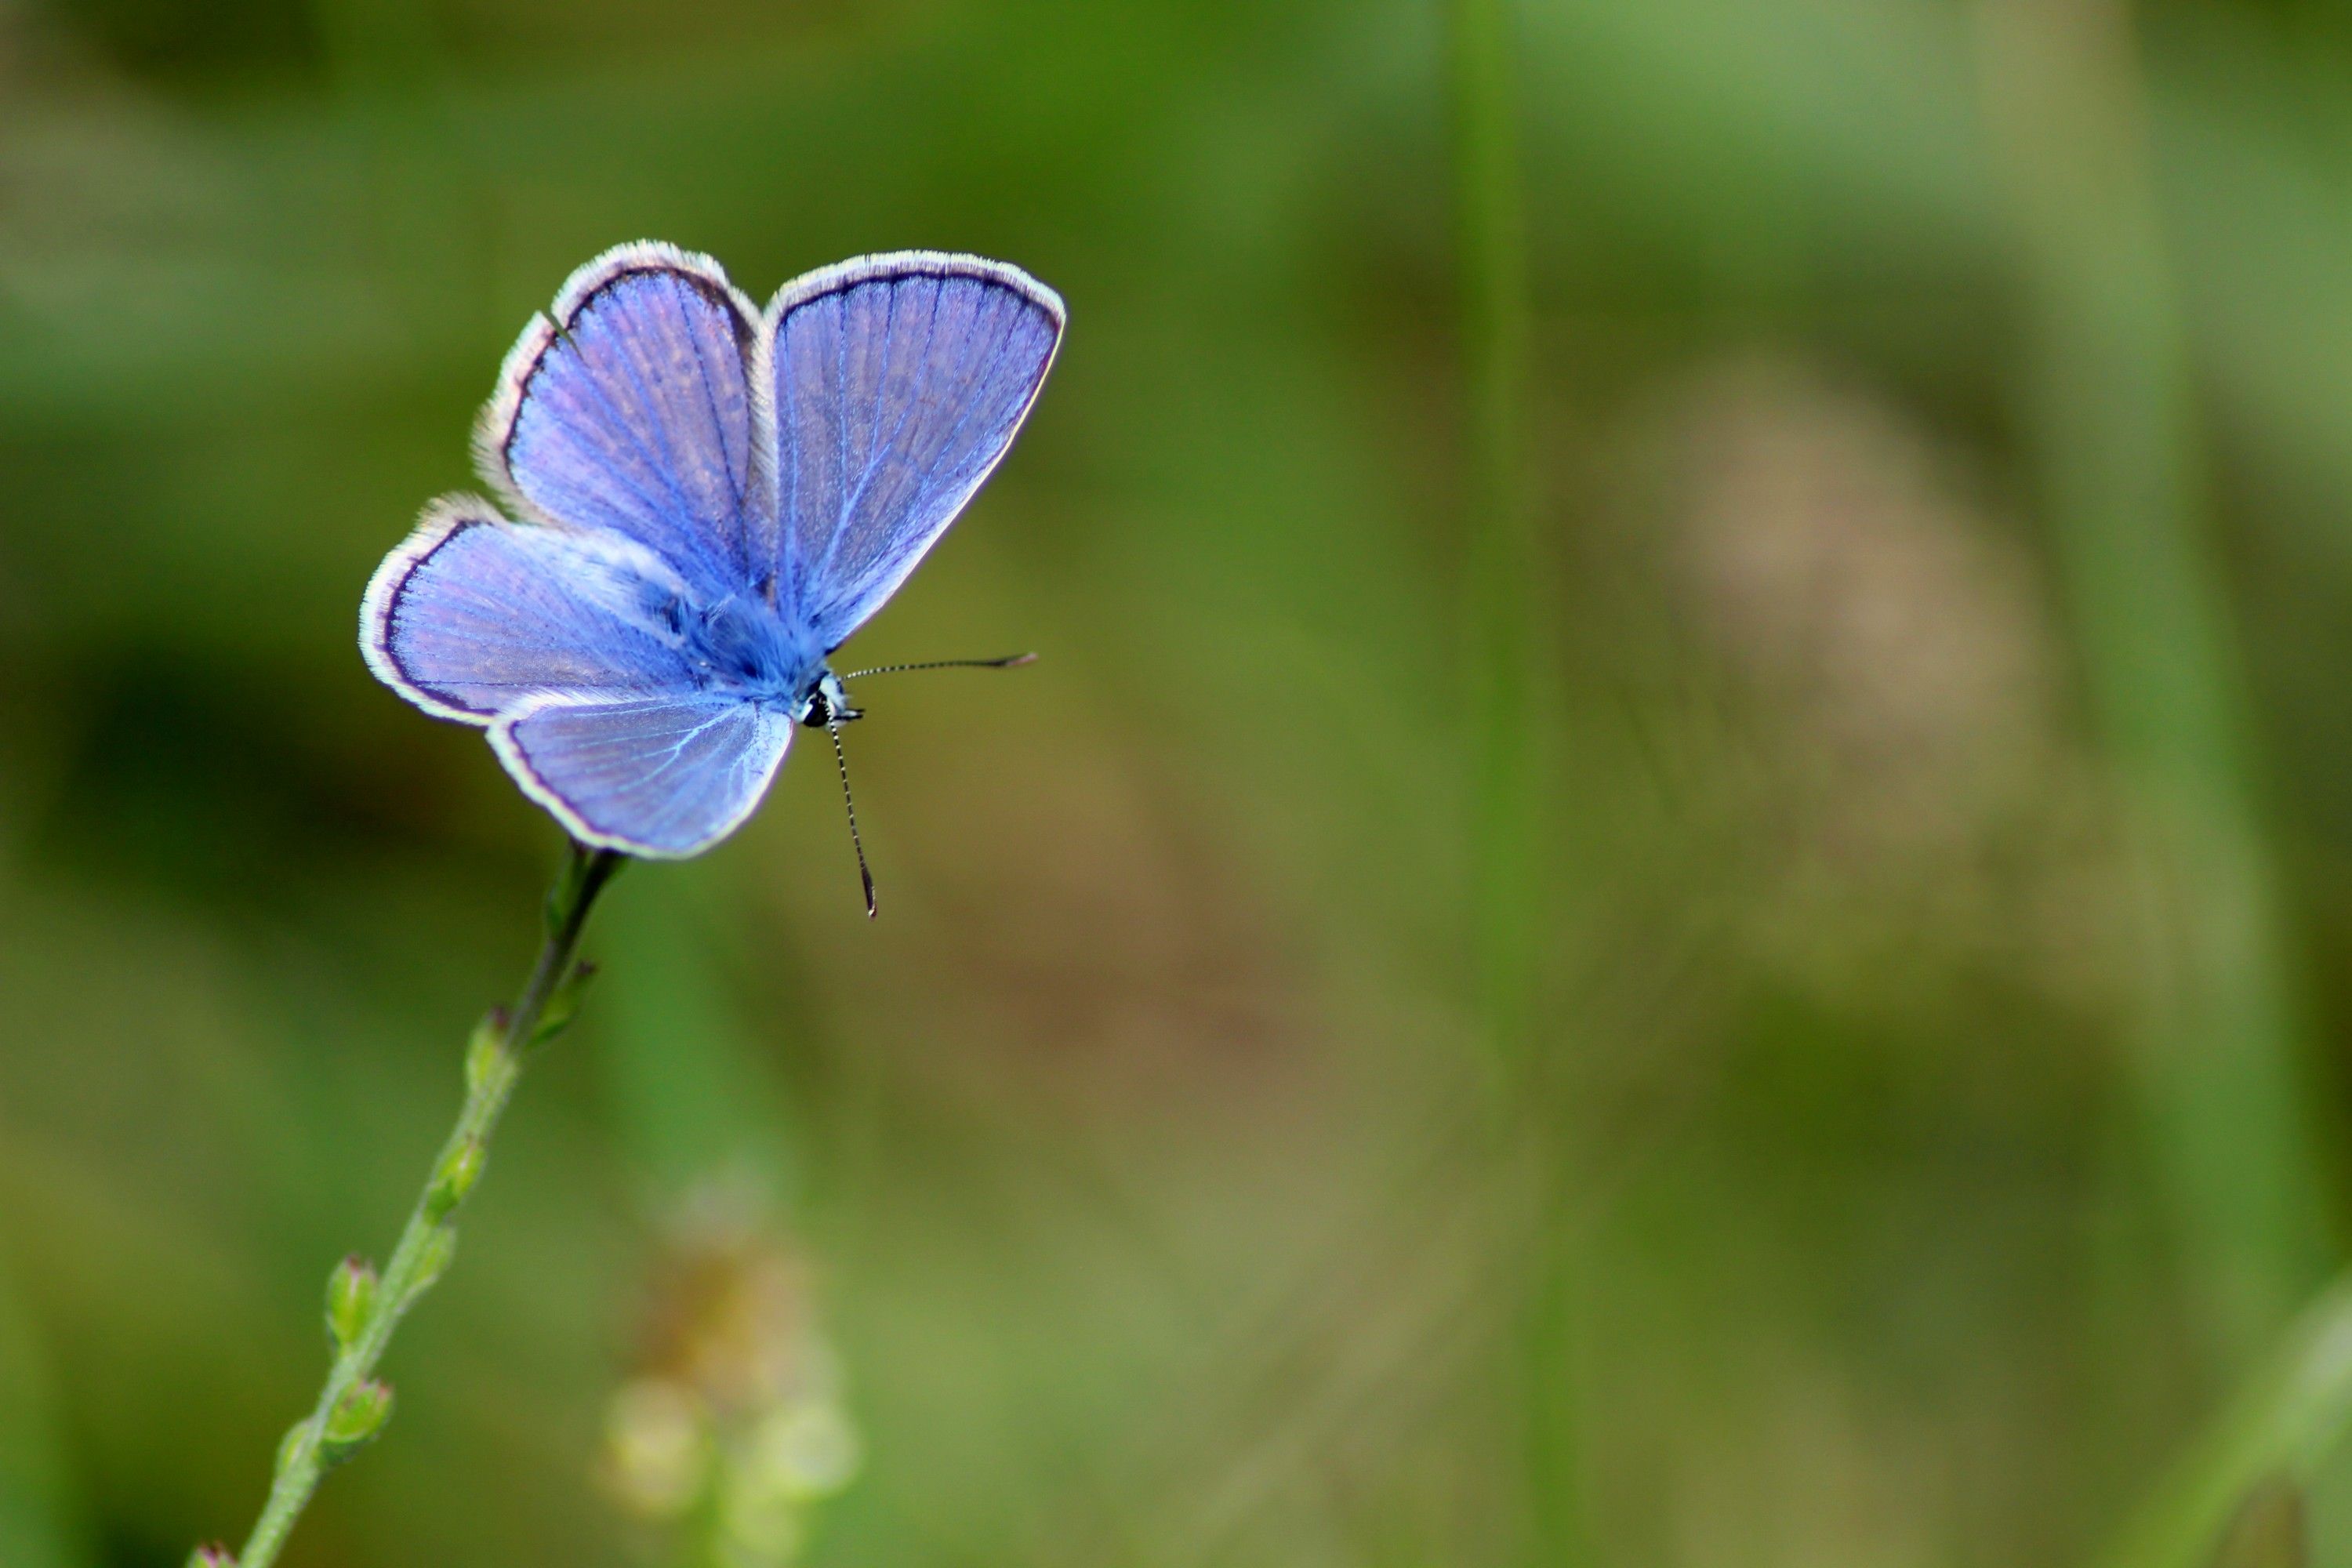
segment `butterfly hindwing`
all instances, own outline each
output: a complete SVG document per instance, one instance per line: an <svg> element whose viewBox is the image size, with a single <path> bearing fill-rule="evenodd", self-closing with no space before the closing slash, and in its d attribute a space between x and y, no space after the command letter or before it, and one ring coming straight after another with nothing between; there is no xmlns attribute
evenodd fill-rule
<svg viewBox="0 0 2352 1568"><path fill-rule="evenodd" d="M478 723L547 694L627 696L690 690L693 683L669 618L683 585L666 563L643 546L620 535L508 522L482 500L456 496L433 504L410 539L382 563L363 599L360 642L373 669L403 694L436 715Z"/></svg>
<svg viewBox="0 0 2352 1568"><path fill-rule="evenodd" d="M583 703L558 702L526 710L492 726L491 741L512 776L583 842L656 858L696 855L742 824L761 799L789 745L793 725L788 717L734 698L690 696Z"/></svg>
<svg viewBox="0 0 2352 1568"><path fill-rule="evenodd" d="M1055 354L1066 316L1058 296L1017 268L971 257L908 251L845 263L789 284L768 310L766 371L772 381L778 446L774 461L779 531L772 546L783 602L823 647L835 647L891 595L1003 458L1036 395Z"/></svg>

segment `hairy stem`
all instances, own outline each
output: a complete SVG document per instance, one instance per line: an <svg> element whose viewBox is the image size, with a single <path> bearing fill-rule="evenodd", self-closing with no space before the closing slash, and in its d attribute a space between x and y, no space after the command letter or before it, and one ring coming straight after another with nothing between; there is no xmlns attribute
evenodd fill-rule
<svg viewBox="0 0 2352 1568"><path fill-rule="evenodd" d="M375 1436L389 1413L389 1393L368 1382L404 1316L445 1270L454 1249L456 1215L486 1159L488 1143L531 1054L568 1023L588 970L574 960L591 907L624 859L615 852L574 846L563 872L548 897L546 938L525 988L510 1014L493 1013L475 1034L466 1059L467 1099L381 1278L344 1295L360 1304L339 1314L331 1290L330 1318L338 1351L313 1411L289 1431L281 1446L268 1500L236 1563L238 1568L269 1568L328 1469Z"/></svg>

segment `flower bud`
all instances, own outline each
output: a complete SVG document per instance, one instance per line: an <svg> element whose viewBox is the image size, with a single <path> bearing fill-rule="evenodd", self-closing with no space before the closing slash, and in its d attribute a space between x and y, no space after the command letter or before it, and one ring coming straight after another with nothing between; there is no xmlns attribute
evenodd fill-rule
<svg viewBox="0 0 2352 1568"><path fill-rule="evenodd" d="M338 1352L346 1351L356 1342L372 1316L380 1284L375 1269L365 1258L353 1255L346 1258L331 1274L327 1290L326 1317L331 1342Z"/></svg>
<svg viewBox="0 0 2352 1568"><path fill-rule="evenodd" d="M197 1547L188 1557L186 1568L236 1568L236 1560L229 1548L220 1542Z"/></svg>
<svg viewBox="0 0 2352 1568"><path fill-rule="evenodd" d="M356 1384L347 1390L328 1417L320 1439L321 1457L329 1463L337 1463L378 1436L387 1424L393 1410L394 1397L391 1388L378 1381L370 1380Z"/></svg>
<svg viewBox="0 0 2352 1568"><path fill-rule="evenodd" d="M447 1218L464 1200L478 1179L486 1159L486 1147L478 1138L466 1138L448 1152L434 1174L425 1203L426 1219L437 1226Z"/></svg>

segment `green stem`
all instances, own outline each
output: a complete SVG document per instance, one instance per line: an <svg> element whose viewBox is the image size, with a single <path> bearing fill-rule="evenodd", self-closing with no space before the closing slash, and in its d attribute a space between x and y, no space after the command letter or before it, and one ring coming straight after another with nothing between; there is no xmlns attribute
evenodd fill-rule
<svg viewBox="0 0 2352 1568"><path fill-rule="evenodd" d="M566 1025L587 971L573 962L592 905L624 859L615 852L574 846L565 869L548 898L546 939L527 984L509 1016L493 1015L476 1034L465 1064L467 1096L360 1323L341 1342L312 1413L290 1430L281 1447L268 1502L236 1561L237 1568L269 1568L328 1468L373 1435L382 1419L354 1422L354 1396L371 1376L403 1317L446 1269L454 1247L456 1212L481 1167L488 1142L532 1052Z"/></svg>

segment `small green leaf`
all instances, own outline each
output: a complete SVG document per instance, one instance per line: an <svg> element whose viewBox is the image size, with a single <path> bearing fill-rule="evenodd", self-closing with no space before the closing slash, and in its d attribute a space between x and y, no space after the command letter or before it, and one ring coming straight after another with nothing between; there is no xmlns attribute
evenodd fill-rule
<svg viewBox="0 0 2352 1568"><path fill-rule="evenodd" d="M276 1470L282 1474L293 1461L302 1446L310 1435L310 1423L307 1419L291 1426L282 1436L275 1457Z"/></svg>
<svg viewBox="0 0 2352 1568"><path fill-rule="evenodd" d="M444 1223L471 1191L479 1175L487 1156L486 1147L479 1138L465 1138L448 1152L435 1173L425 1198L425 1208L428 1222L437 1225Z"/></svg>
<svg viewBox="0 0 2352 1568"><path fill-rule="evenodd" d="M569 1026L576 1013L588 984L596 973L594 964L583 962L576 964L549 995L530 1043L535 1047L550 1041Z"/></svg>
<svg viewBox="0 0 2352 1568"><path fill-rule="evenodd" d="M437 1281L453 1259L457 1240L455 1230L445 1225L429 1231L422 1241L415 1279L403 1304L413 1300Z"/></svg>

